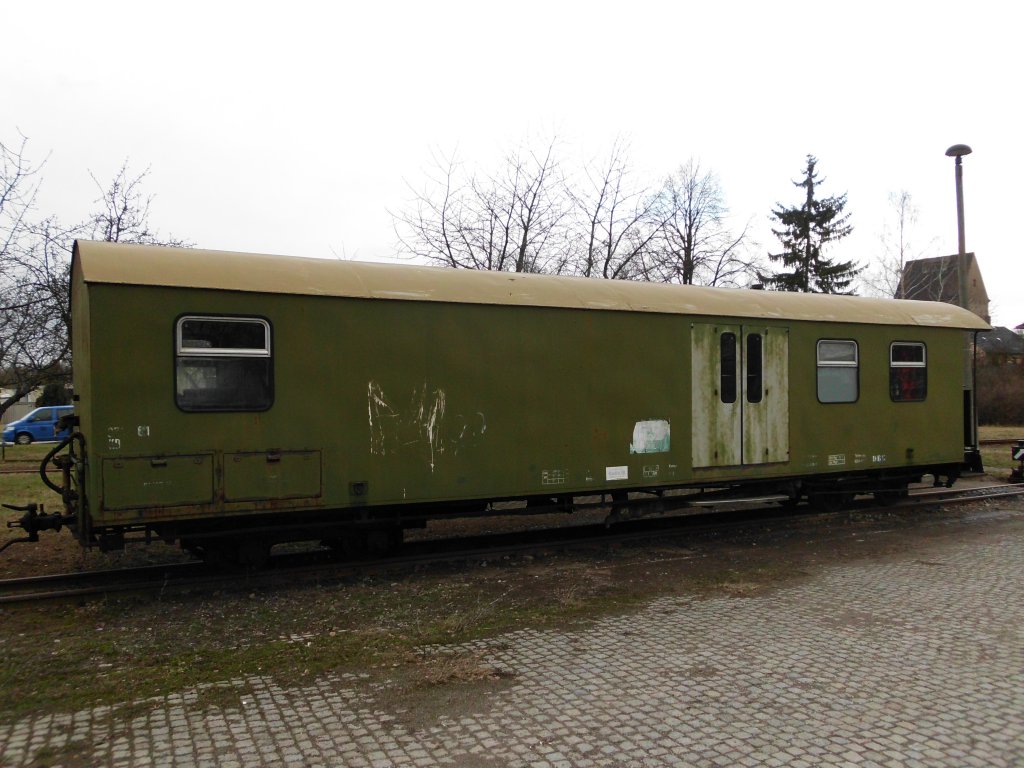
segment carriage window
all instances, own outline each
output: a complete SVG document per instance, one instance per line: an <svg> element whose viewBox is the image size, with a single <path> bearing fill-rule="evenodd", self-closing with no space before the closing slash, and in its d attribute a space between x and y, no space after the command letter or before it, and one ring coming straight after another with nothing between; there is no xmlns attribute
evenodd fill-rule
<svg viewBox="0 0 1024 768"><path fill-rule="evenodd" d="M187 316L179 319L176 328L176 403L181 410L194 412L215 411L260 411L268 409L273 401L273 387L270 325L266 320L255 318L240 318Z"/></svg>
<svg viewBox="0 0 1024 768"><path fill-rule="evenodd" d="M762 334L747 334L746 341L746 398L749 403L760 403L763 395L762 372L763 365L762 356Z"/></svg>
<svg viewBox="0 0 1024 768"><path fill-rule="evenodd" d="M926 398L927 382L926 350L924 343L894 342L890 348L890 395L892 400L898 402L907 402L922 401Z"/></svg>
<svg viewBox="0 0 1024 768"><path fill-rule="evenodd" d="M727 332L721 335L720 344L720 398L723 403L735 403L737 394L737 374L736 333Z"/></svg>
<svg viewBox="0 0 1024 768"><path fill-rule="evenodd" d="M855 402L858 398L858 349L856 341L844 340L819 340L817 344L817 396L820 403L838 403Z"/></svg>

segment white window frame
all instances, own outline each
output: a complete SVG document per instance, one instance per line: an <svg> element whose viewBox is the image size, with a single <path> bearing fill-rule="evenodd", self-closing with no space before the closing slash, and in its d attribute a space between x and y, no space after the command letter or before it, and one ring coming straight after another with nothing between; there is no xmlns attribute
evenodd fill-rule
<svg viewBox="0 0 1024 768"><path fill-rule="evenodd" d="M918 367L927 368L927 345L923 342L917 342L895 341L890 344L890 368L902 367L913 368ZM894 361L893 356L894 348L898 346L913 347L919 347L922 352L922 359L920 362L914 361Z"/></svg>
<svg viewBox="0 0 1024 768"><path fill-rule="evenodd" d="M268 321L262 318L254 317L234 317L189 315L178 318L176 329L176 352L179 357L200 357L204 356L221 357L271 357L271 329ZM185 323L190 321L229 323L257 323L263 327L265 343L263 348L213 348L184 346L183 329Z"/></svg>

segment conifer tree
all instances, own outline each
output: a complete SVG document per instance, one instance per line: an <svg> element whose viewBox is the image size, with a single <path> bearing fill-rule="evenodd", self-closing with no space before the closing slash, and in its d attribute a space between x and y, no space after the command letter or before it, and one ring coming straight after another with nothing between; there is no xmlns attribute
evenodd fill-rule
<svg viewBox="0 0 1024 768"><path fill-rule="evenodd" d="M768 255L772 262L781 262L782 269L774 274L761 277L768 287L775 290L839 294L852 293L849 286L862 269L852 261L840 262L823 257L824 246L836 242L851 233L852 227L848 222L851 215L843 213L847 198L846 194L820 199L815 197L817 188L825 179L819 180L816 173L817 158L808 154L804 179L792 183L805 190L805 200L800 206L784 207L780 202L772 212L772 217L781 226L772 230L783 246L783 252Z"/></svg>

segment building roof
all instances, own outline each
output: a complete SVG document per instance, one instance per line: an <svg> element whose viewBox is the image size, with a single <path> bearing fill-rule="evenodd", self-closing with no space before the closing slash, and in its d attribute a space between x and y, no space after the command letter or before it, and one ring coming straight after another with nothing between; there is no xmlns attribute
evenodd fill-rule
<svg viewBox="0 0 1024 768"><path fill-rule="evenodd" d="M933 326L980 330L990 327L977 316L957 306L933 302L718 288L414 266L83 241L76 241L74 249L75 274L88 283L181 287L265 293L349 297L367 299L577 308L780 320Z"/></svg>
<svg viewBox="0 0 1024 768"><path fill-rule="evenodd" d="M1011 355L1024 355L1024 338L1007 327L995 327L990 331L978 334L978 346L987 353Z"/></svg>

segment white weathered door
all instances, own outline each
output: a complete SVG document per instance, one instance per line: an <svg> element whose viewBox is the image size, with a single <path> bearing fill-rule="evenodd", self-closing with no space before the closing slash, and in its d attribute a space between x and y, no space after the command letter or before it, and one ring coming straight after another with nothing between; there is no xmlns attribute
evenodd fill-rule
<svg viewBox="0 0 1024 768"><path fill-rule="evenodd" d="M691 374L692 431L691 440L693 468L783 462L789 458L788 368L788 329L776 327L703 324L692 324L691 329L692 369Z"/></svg>
<svg viewBox="0 0 1024 768"><path fill-rule="evenodd" d="M691 374L692 392L692 418L691 441L693 467L701 467L737 465L741 463L742 427L742 414L740 402L740 349L741 327L728 325L692 324L691 331L692 368Z"/></svg>
<svg viewBox="0 0 1024 768"><path fill-rule="evenodd" d="M742 355L743 381L742 407L743 411L743 464L786 462L789 458L788 353L788 329L775 327L757 327L744 326Z"/></svg>

